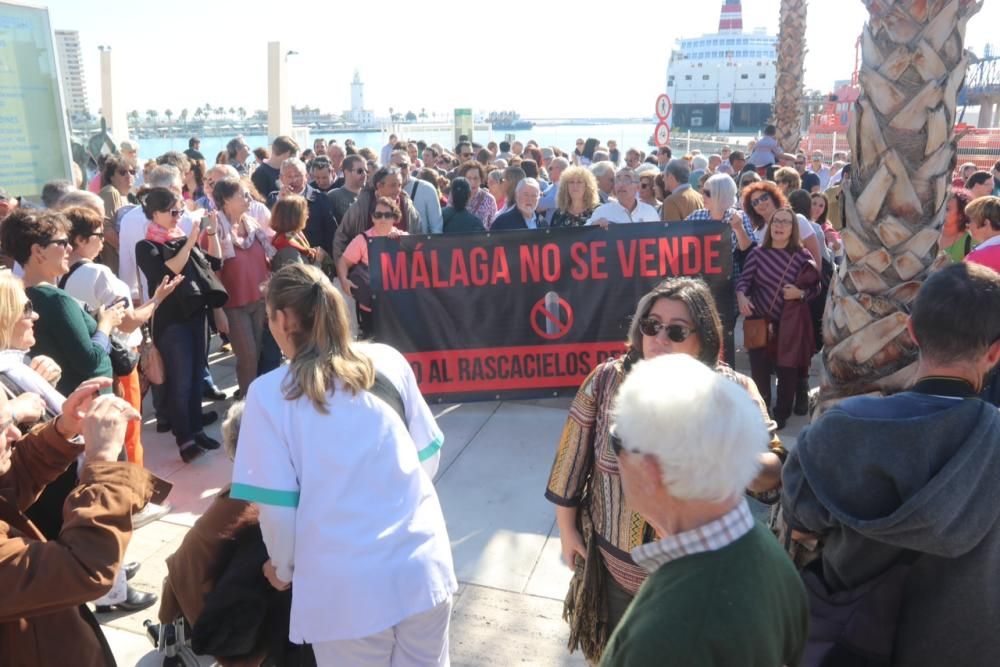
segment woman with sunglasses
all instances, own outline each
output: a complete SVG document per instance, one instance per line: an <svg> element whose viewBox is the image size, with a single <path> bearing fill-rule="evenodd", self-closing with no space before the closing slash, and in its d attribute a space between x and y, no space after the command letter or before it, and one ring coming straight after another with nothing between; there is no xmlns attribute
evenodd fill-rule
<svg viewBox="0 0 1000 667"><path fill-rule="evenodd" d="M722 348L722 325L711 293L703 280L688 278L670 278L657 286L639 301L628 334L625 355L601 363L583 383L574 400L558 448L545 495L555 505L564 562L576 572L571 586L572 610L570 616L571 634L588 659L595 660L647 575L631 558L631 549L656 539L651 527L625 505L617 461L610 439L611 415L618 388L636 362L666 354L688 354L746 388L748 399L757 402L762 419L774 433L766 408L751 380L719 361ZM762 471L749 490L768 502L776 502L784 451L777 437L772 437L771 451L762 455ZM596 610L606 601L608 613L607 624L600 623Z"/></svg>
<svg viewBox="0 0 1000 667"><path fill-rule="evenodd" d="M189 237L178 226L185 209L182 199L168 188L152 188L143 199L143 211L149 222L144 240L136 244L136 261L150 288L150 298L156 298L152 286L159 285L165 277L183 276L178 288L163 300L152 323L152 339L163 359L165 372L165 406L181 459L186 463L208 450L218 449L221 444L204 433L201 403L204 371L207 361L207 319L209 311L225 305L228 295L214 273L222 269L221 250L217 234L217 214L209 213ZM205 239L206 251L198 247L199 237Z"/></svg>
<svg viewBox="0 0 1000 667"><path fill-rule="evenodd" d="M104 220L95 210L81 206L62 210L70 225L69 236L72 247L69 259L69 271L59 279L59 286L83 305L88 312L95 313L120 303L123 309L122 322L111 334L122 346L136 354L142 342L141 326L151 318L155 309L179 284L181 278L164 278L158 286L153 298L138 308L133 308L129 287L106 266L96 262L104 244ZM141 391L137 367L128 374L115 377L118 394L127 400L136 410L141 412ZM129 424L126 430L126 452L128 460L143 466L143 452L140 438L141 423Z"/></svg>
<svg viewBox="0 0 1000 667"><path fill-rule="evenodd" d="M53 359L63 372L55 388L63 395L70 395L83 381L97 377L111 378L113 374L109 355L112 330L122 322L124 311L122 303L98 310L95 318L87 313L76 299L57 286L60 277L68 272L71 247L68 220L60 213L19 209L0 225L0 244L24 269L23 279L27 294L40 318L35 333L35 344L31 350L33 355L44 355ZM110 387L103 392L110 393Z"/></svg>
<svg viewBox="0 0 1000 667"><path fill-rule="evenodd" d="M337 275L343 290L355 298L357 319L362 339L372 338L374 332L373 327L372 304L368 270L369 261L368 246L370 238L386 236L394 237L407 234L396 227L402 217L401 211L396 202L387 197L379 197L376 201L371 217L372 227L354 238L348 245L337 264ZM349 275L356 264L365 267L363 271L356 272L354 279L362 284L357 284L350 279Z"/></svg>
<svg viewBox="0 0 1000 667"><path fill-rule="evenodd" d="M239 396L245 396L250 384L257 375L264 338L265 315L261 285L267 281L270 275L268 263L276 251L272 243L275 233L259 222L251 213L252 196L239 179L225 178L213 183L213 203L218 211L218 235L222 260L222 270L219 277L229 296L224 309L228 328L228 336L236 359Z"/></svg>
<svg viewBox="0 0 1000 667"><path fill-rule="evenodd" d="M777 374L777 399L773 408L779 431L784 427L793 410L798 380L808 368L810 358L815 351L812 325L807 302L819 295L821 288L820 274L809 252L802 247L799 238L799 226L796 213L787 206L776 210L771 216L762 244L751 251L736 286L736 293L740 314L749 319L764 319L768 329L768 345L748 350L752 376L766 404L771 405L771 375ZM792 314L804 314L805 319L789 319Z"/></svg>
<svg viewBox="0 0 1000 667"><path fill-rule="evenodd" d="M101 261L111 268L112 272L117 274L119 266L118 261L118 237L115 225L118 211L124 206L138 203L131 191L135 185L136 171L127 161L124 157L112 155L106 159L101 175L101 188L98 193L104 203L104 217L109 224Z"/></svg>

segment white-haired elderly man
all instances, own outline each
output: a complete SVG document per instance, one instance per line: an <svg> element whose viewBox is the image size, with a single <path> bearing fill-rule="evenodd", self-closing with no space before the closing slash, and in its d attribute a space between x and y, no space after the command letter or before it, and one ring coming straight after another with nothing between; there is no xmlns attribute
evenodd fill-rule
<svg viewBox="0 0 1000 667"><path fill-rule="evenodd" d="M743 388L687 355L667 355L639 363L621 385L615 405L612 447L616 452L626 503L655 529L660 539L632 550L634 562L651 572L609 641L600 664L604 667L643 665L682 665L692 667L747 665L799 665L807 639L808 611L805 591L797 572L771 533L752 517L743 493L759 471L759 455L767 449L768 433L758 408Z"/></svg>
<svg viewBox="0 0 1000 667"><path fill-rule="evenodd" d="M548 223L536 213L540 196L540 185L536 179L530 177L520 180L515 189L515 205L496 216L489 231L503 231L545 228Z"/></svg>
<svg viewBox="0 0 1000 667"><path fill-rule="evenodd" d="M594 176L598 185L598 195L602 204L610 200L614 194L614 185L616 169L613 163L607 160L594 162L590 167L591 172Z"/></svg>
<svg viewBox="0 0 1000 667"><path fill-rule="evenodd" d="M589 225L598 225L606 229L609 224L621 224L637 222L655 222L659 220L659 214L653 206L639 200L638 193L640 178L631 168L623 168L614 175L614 190L616 199L612 199L596 208L587 223Z"/></svg>

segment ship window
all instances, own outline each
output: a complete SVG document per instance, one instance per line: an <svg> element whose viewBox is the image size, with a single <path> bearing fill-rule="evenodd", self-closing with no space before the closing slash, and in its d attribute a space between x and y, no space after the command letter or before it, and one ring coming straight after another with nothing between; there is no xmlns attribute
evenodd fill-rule
<svg viewBox="0 0 1000 667"><path fill-rule="evenodd" d="M708 81L706 80L710 80L710 75L703 75L702 79Z"/></svg>
<svg viewBox="0 0 1000 667"><path fill-rule="evenodd" d="M768 76L764 73L760 74L759 75L759 79L766 79L766 76Z"/></svg>
<svg viewBox="0 0 1000 667"><path fill-rule="evenodd" d="M747 74L742 74L741 77L741 79L745 80L749 78L749 75Z"/></svg>
<svg viewBox="0 0 1000 667"><path fill-rule="evenodd" d="M692 80L692 75L685 75L685 80L689 80L688 81Z"/></svg>

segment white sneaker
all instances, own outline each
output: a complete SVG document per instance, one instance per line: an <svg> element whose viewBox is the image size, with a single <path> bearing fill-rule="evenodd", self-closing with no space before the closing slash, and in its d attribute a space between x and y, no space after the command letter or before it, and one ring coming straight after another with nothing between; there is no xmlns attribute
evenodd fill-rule
<svg viewBox="0 0 1000 667"><path fill-rule="evenodd" d="M136 530L148 524L161 518L172 511L172 505L166 503L162 505L150 502L138 512L132 515L133 530Z"/></svg>

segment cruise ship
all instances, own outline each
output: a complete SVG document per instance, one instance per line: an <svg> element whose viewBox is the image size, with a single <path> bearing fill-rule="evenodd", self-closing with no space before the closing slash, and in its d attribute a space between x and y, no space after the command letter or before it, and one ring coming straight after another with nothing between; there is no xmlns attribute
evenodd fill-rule
<svg viewBox="0 0 1000 667"><path fill-rule="evenodd" d="M758 132L771 116L776 82L777 36L767 34L766 29L760 28L748 33L743 31L741 0L725 0L721 13L718 32L695 38L682 38L671 54L667 75L667 92L673 104L668 123L674 130L733 132Z"/></svg>

